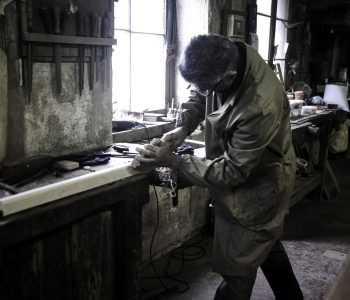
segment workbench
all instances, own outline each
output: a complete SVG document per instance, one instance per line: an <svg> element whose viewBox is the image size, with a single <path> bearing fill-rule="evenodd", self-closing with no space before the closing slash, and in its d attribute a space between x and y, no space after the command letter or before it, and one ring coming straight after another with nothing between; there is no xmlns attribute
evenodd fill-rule
<svg viewBox="0 0 350 300"><path fill-rule="evenodd" d="M310 147L312 143L318 143L318 155L317 162L312 165L312 168L307 176L303 175L297 174L291 200L290 207L312 192L313 194L313 198L319 200L323 197L327 169L328 149L328 144L332 126L336 111L329 110L321 112L317 114L291 119L291 124L293 140L293 144L295 149L306 144ZM319 128L319 132L316 138L310 135L309 129L311 127L315 126ZM312 155L309 152L308 155Z"/></svg>
<svg viewBox="0 0 350 300"><path fill-rule="evenodd" d="M3 198L2 205L3 215L0 219L0 294L2 300L35 299L47 300L52 299L135 299L139 293L139 282L138 265L141 261L142 225L142 204L148 200L149 183L147 176L138 174L131 169L130 164L131 158L112 158L108 165L94 167L95 172L77 170L63 175L64 178L56 178L48 176L45 180L37 180L35 188L28 186L21 193Z"/></svg>
<svg viewBox="0 0 350 300"><path fill-rule="evenodd" d="M142 206L149 201L149 177L133 170L130 165L132 158L111 157L110 162L106 165L92 167L90 171L80 169L65 173L59 178L49 174L41 179L22 187L19 194L0 197L0 203L2 214L0 218L0 287L1 299L41 299L45 300L56 299L137 299L140 295L139 272L142 261ZM137 144L122 143L133 151Z"/></svg>

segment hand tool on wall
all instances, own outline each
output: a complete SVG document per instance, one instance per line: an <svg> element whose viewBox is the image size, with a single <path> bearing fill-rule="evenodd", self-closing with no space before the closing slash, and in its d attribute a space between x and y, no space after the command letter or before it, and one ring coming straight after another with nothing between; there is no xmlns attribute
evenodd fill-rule
<svg viewBox="0 0 350 300"><path fill-rule="evenodd" d="M91 46L91 52L90 71L90 90L93 90L95 85L95 76L96 56L96 46ZM98 30L101 25L97 24L100 22L101 24L101 20L96 13L95 13L91 15L91 34L89 34L93 37L98 37Z"/></svg>
<svg viewBox="0 0 350 300"><path fill-rule="evenodd" d="M33 23L32 22L32 1L30 0L22 0L20 1L20 5L21 29L21 33L23 37L24 37L27 32L32 30ZM26 86L27 84L28 101L30 102L31 98L32 84L32 46L31 42L27 42L27 71L26 73L24 69L24 72L22 73L27 74L25 81Z"/></svg>
<svg viewBox="0 0 350 300"><path fill-rule="evenodd" d="M44 6L39 9L39 11L40 15L43 22L43 23L46 33L50 34L54 33L53 32L52 24L50 14L48 7Z"/></svg>
<svg viewBox="0 0 350 300"><path fill-rule="evenodd" d="M27 84L28 92L28 99L29 103L31 101L32 85L32 68L33 64L32 59L32 46L31 42L28 42L27 49L27 70L28 74L27 78L28 80ZM27 0L27 19L28 31L31 32L33 31L33 21L32 4L32 0Z"/></svg>
<svg viewBox="0 0 350 300"><path fill-rule="evenodd" d="M95 63L96 53L95 55L96 50L95 46L91 46L91 53L90 64L90 68L89 84L90 90L93 90L94 89L95 77ZM95 37L97 36L97 16L96 14L92 14L91 17L91 31L90 36Z"/></svg>
<svg viewBox="0 0 350 300"><path fill-rule="evenodd" d="M95 50L96 60L95 58L96 64L96 81L98 82L100 79L100 61L98 53L99 53L99 47L96 46L96 52ZM96 29L97 33L96 37L101 37L101 17L99 16L97 16L96 23Z"/></svg>
<svg viewBox="0 0 350 300"><path fill-rule="evenodd" d="M78 54L79 66L78 70L79 74L78 79L79 91L81 97L82 93L82 92L84 88L84 77L85 57L85 47L82 43L78 48ZM77 14L78 24L78 35L81 36L87 36L89 28L88 27L88 18L79 13Z"/></svg>
<svg viewBox="0 0 350 300"><path fill-rule="evenodd" d="M106 51L107 59L106 57L107 61L107 68L106 66L107 71L106 73L107 78L106 82L107 80L107 87L108 89L111 85L111 61L112 51L112 47L110 46L106 46L107 52Z"/></svg>
<svg viewBox="0 0 350 300"><path fill-rule="evenodd" d="M61 96L62 90L62 82L61 61L61 53L60 44L55 44L54 54L55 58L55 63L56 73L55 71L56 77L56 82L57 94ZM54 34L58 35L61 34L61 12L59 7L58 6L54 6L53 8Z"/></svg>
<svg viewBox="0 0 350 300"><path fill-rule="evenodd" d="M84 30L86 36L89 36L90 30L90 21L89 16L84 15L83 20L83 24L85 29ZM85 44L84 46L84 67L85 65ZM84 77L83 78L84 81L85 76L83 73Z"/></svg>
<svg viewBox="0 0 350 300"><path fill-rule="evenodd" d="M108 83L110 79L108 79L109 75L109 70L108 72L109 67L108 62L108 46L103 46L103 59L102 57L103 65L103 72L102 85L104 88L104 84L107 80ZM102 23L101 36L104 38L108 38L109 30L109 21L108 17L104 17L102 21Z"/></svg>
<svg viewBox="0 0 350 300"><path fill-rule="evenodd" d="M106 46L106 56L107 65L106 69L107 83L107 88L109 88L111 83L111 65L112 47L110 46ZM109 11L106 15L109 21L108 32L107 37L109 38L113 38L114 34L114 30L113 25L114 24L113 19L113 12L111 11Z"/></svg>

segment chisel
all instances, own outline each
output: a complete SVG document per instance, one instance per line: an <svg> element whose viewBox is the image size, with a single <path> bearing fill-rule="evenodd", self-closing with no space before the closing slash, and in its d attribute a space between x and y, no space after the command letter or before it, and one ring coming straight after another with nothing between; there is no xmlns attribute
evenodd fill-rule
<svg viewBox="0 0 350 300"><path fill-rule="evenodd" d="M105 84L106 80L109 81L108 76L109 73L108 70L109 67L107 62L108 52L108 46L103 46L103 68L102 85L103 89ZM104 38L108 38L109 32L109 19L108 17L104 17L102 21L102 25L101 36Z"/></svg>
<svg viewBox="0 0 350 300"><path fill-rule="evenodd" d="M79 53L78 54L79 66L78 70L79 74L78 79L79 91L81 97L82 93L82 92L84 88L84 74L85 54L85 47L82 43L78 48ZM85 31L88 30L88 21L87 17L83 16L79 13L77 14L78 22L78 35L81 36L87 36L88 32Z"/></svg>
<svg viewBox="0 0 350 300"><path fill-rule="evenodd" d="M96 50L95 51L96 57L95 62L96 60L96 81L98 82L100 79L100 62L98 52L99 54L99 47L95 46ZM98 37L98 39L101 35L101 17L99 16L97 16L96 23L96 30L97 32L96 37Z"/></svg>
<svg viewBox="0 0 350 300"><path fill-rule="evenodd" d="M58 95L62 95L62 83L61 62L61 53L60 44L55 44L54 49L55 63L55 67L56 73L55 71L56 79L56 91ZM54 25L54 34L57 35L61 34L61 14L60 9L57 5L53 7Z"/></svg>
<svg viewBox="0 0 350 300"><path fill-rule="evenodd" d="M28 80L27 84L28 94L28 102L32 101L31 100L32 86L32 69L33 65L32 58L32 46L31 42L28 42L27 47L27 68L28 74L27 78ZM32 4L32 0L27 0L27 21L28 31L31 32L33 31L33 23Z"/></svg>
<svg viewBox="0 0 350 300"><path fill-rule="evenodd" d="M89 73L90 73L89 80L89 84L90 90L93 90L94 89L95 77L95 66L96 50L95 46L91 46L90 68ZM97 36L97 16L96 14L92 14L91 17L91 31L90 36L95 37Z"/></svg>
<svg viewBox="0 0 350 300"><path fill-rule="evenodd" d="M107 58L106 56L107 65L106 69L107 83L107 88L109 88L111 83L111 65L112 47L110 46L106 46L106 52ZM109 27L108 25L109 30L108 34L108 38L113 38L114 34L114 30L113 25L114 24L113 19L113 15L112 11L110 11L107 13L107 17L109 21Z"/></svg>
<svg viewBox="0 0 350 300"><path fill-rule="evenodd" d="M45 6L44 6L39 9L39 10L41 18L43 22L44 27L47 34L52 34L53 32L52 24L50 14L48 8Z"/></svg>
<svg viewBox="0 0 350 300"><path fill-rule="evenodd" d="M98 79L98 74L99 68L97 60L97 47L92 45L91 50L91 58L90 79L91 80L90 89L92 90L94 89L95 77L95 71L96 73L96 79ZM99 32L101 27L101 19L95 12L91 17L91 36L96 38L99 36Z"/></svg>

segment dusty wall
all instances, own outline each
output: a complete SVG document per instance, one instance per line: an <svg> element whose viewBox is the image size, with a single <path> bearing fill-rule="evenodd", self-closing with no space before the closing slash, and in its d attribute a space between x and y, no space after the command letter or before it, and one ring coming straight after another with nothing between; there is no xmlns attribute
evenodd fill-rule
<svg viewBox="0 0 350 300"><path fill-rule="evenodd" d="M12 161L41 154L56 156L104 147L112 143L111 126L112 112L111 99L111 87L107 88L105 83L102 88L102 80L96 83L93 91L89 91L88 76L89 65L85 64L85 89L80 97L78 89L78 66L77 59L70 57L71 61L64 57L64 53L69 50L74 56L74 48L69 49L61 45L62 59L62 95L57 95L56 90L55 65L52 58L46 61L34 55L39 49L36 44L32 43L33 59L32 91L30 102L29 101L27 88L26 45L18 43L20 35L18 13L15 3L11 3L5 14L9 24L9 37L8 74L8 100L7 145L7 160ZM24 74L20 74L20 61L24 67ZM89 56L89 49L86 49L86 56ZM51 50L54 47L46 47ZM103 63L100 70L103 71Z"/></svg>
<svg viewBox="0 0 350 300"><path fill-rule="evenodd" d="M17 117L9 119L9 136L17 137L8 141L8 155L14 159L22 156L26 157L41 154L59 155L97 148L111 143L111 103L110 90L103 90L97 86L94 91L90 93L87 83L87 76L85 72L85 87L83 95L79 97L77 77L77 66L73 63L62 63L62 83L63 93L58 98L53 92L54 63L33 63L33 89L30 104L24 96L20 87L9 90L9 97L16 100L9 104L10 112L16 112Z"/></svg>

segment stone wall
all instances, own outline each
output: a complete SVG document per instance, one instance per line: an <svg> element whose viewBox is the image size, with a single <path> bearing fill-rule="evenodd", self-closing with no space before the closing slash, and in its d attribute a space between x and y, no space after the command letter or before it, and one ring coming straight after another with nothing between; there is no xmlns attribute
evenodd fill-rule
<svg viewBox="0 0 350 300"><path fill-rule="evenodd" d="M12 161L42 154L56 156L85 151L104 147L112 143L111 126L112 115L111 92L111 87L107 88L105 83L102 87L102 80L96 82L94 90L90 90L88 84L88 76L89 64L85 63L85 89L80 97L78 87L78 71L77 46L71 46L61 45L62 61L62 94L58 96L56 89L55 64L53 58L53 45L45 47L45 55L40 54L44 45L32 44L33 61L32 84L32 92L29 100L28 91L27 44L21 41L19 13L16 5L13 1L6 8L6 17L8 24L9 54L7 58L9 82L1 85L8 93L7 140L7 152L6 161ZM85 55L89 56L91 47L86 47ZM4 79L3 71L0 71L2 84ZM7 61L2 55L0 61ZM3 138L3 124L0 131ZM101 72L105 69L102 63ZM0 105L4 105L2 99ZM2 90L2 94L7 92Z"/></svg>

